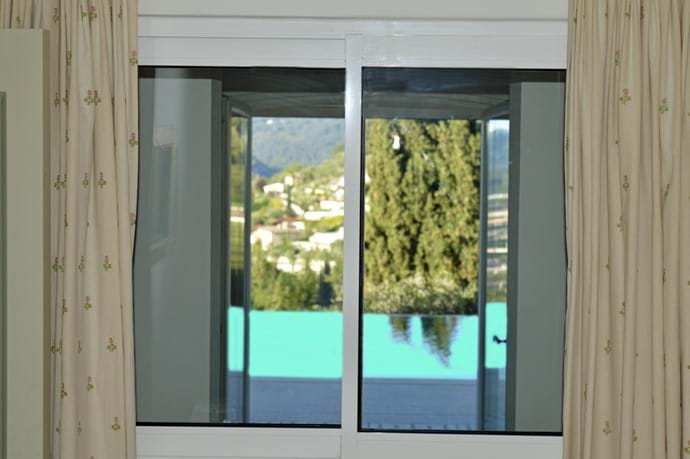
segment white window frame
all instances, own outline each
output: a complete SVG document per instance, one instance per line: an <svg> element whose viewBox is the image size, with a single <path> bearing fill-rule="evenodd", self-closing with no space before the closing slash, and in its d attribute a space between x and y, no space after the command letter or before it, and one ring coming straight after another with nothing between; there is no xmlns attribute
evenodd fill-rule
<svg viewBox="0 0 690 459"><path fill-rule="evenodd" d="M180 66L252 66L342 68L346 70L345 114L345 208L342 415L342 427L338 429L255 428L247 427L137 427L138 457L163 459L214 458L247 459L251 458L378 459L389 457L400 459L448 459L466 458L505 459L556 459L562 457L562 438L558 436L492 435L480 434L426 434L358 432L358 382L360 198L362 67L408 67L566 69L567 21L381 21L322 19L264 19L221 16L167 15L159 10L154 14L144 8L139 17L139 65Z"/></svg>

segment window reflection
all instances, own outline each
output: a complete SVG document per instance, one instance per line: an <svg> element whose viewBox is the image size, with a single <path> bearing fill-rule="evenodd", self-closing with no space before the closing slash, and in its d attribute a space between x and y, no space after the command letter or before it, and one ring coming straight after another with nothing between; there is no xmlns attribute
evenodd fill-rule
<svg viewBox="0 0 690 459"><path fill-rule="evenodd" d="M135 293L138 421L153 423L339 425L342 364L342 258L344 186L343 169L343 106L344 74L343 70L293 69L263 69L143 68L141 82L141 179L135 261Z"/></svg>
<svg viewBox="0 0 690 459"><path fill-rule="evenodd" d="M548 106L544 88L562 87L562 72L529 72L502 70L410 69L366 68L363 73L364 178L361 292L361 381L360 430L371 431L524 431L537 424L542 432L560 431L560 415L518 412L521 401L531 399L537 386L560 394L560 364L554 361L528 362L533 348L562 349L562 334L544 330L538 319L540 315L554 317L563 312L564 296L548 292L561 305L543 301L529 304L509 295L509 276L517 287L518 272L508 269L517 252L509 244L509 207L517 203L510 180L519 170L511 166L512 158L550 153L539 140L538 128L529 124L537 108L562 112L562 103L551 98ZM524 246L522 256L539 263L538 250ZM527 276L520 277L521 287L541 291ZM534 137L528 138L519 129L511 139L514 119ZM550 132L543 137L556 146L562 133ZM525 218L543 218L533 209L525 209ZM525 101L533 102L532 113L525 109ZM560 399L549 402L560 408Z"/></svg>

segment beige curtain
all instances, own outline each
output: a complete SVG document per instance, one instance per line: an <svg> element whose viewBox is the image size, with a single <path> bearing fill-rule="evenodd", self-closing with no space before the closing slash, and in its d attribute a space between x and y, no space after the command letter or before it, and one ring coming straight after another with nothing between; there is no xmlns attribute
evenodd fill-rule
<svg viewBox="0 0 690 459"><path fill-rule="evenodd" d="M51 82L51 216L52 318L52 457L66 459L135 459L135 433L132 286L132 258L136 201L138 156L137 113L137 0L0 0L0 26L44 28L50 30Z"/></svg>
<svg viewBox="0 0 690 459"><path fill-rule="evenodd" d="M570 0L566 143L567 231L569 261L568 310L564 413L565 458L569 459L690 458L690 0Z"/></svg>
<svg viewBox="0 0 690 459"><path fill-rule="evenodd" d="M34 20L34 16L40 16L40 3L36 0L0 0L0 28L32 28L41 22L37 20Z"/></svg>

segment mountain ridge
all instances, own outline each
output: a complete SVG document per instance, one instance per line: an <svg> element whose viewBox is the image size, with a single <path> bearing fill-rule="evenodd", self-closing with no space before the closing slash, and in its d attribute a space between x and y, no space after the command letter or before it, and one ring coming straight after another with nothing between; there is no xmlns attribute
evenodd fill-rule
<svg viewBox="0 0 690 459"><path fill-rule="evenodd" d="M344 143L344 120L327 118L264 118L258 117L253 119L252 128L252 173L268 178L291 165L298 164L308 166L316 166L332 156L336 147Z"/></svg>

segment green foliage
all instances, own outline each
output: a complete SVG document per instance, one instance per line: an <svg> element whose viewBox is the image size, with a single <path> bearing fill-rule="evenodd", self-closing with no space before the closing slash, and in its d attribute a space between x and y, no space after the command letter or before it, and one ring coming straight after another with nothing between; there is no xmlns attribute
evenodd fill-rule
<svg viewBox="0 0 690 459"><path fill-rule="evenodd" d="M255 192L252 204L252 224L256 226L259 225L268 225L278 220L287 216L287 210L280 199L267 196L261 192Z"/></svg>
<svg viewBox="0 0 690 459"><path fill-rule="evenodd" d="M343 226L343 216L334 216L325 218L315 221L305 221L305 228L311 232L333 232L337 230Z"/></svg>
<svg viewBox="0 0 690 459"><path fill-rule="evenodd" d="M325 196L318 196L313 193L306 193L305 189L309 187L313 189L320 188L326 190L343 175L344 161L344 153L343 146L339 144L334 147L327 159L316 165L307 165L295 163L289 165L269 178L255 177L253 181L252 220L254 225L270 225L286 217L298 217L290 205L285 205L280 198L269 196L263 193L263 186L272 183L283 183L286 176L291 176L295 184L287 189L289 204L295 204L305 210L317 208L321 199L325 199ZM317 231L335 231L342 223L342 217L333 217L321 221L305 222L310 233Z"/></svg>
<svg viewBox="0 0 690 459"><path fill-rule="evenodd" d="M252 307L256 310L296 310L309 309L316 298L318 291L318 276L310 270L304 270L298 273L288 273L280 271L268 260L266 254L258 243L252 247Z"/></svg>
<svg viewBox="0 0 690 459"><path fill-rule="evenodd" d="M258 242L252 248L252 307L256 310L303 310L333 308L334 286L343 282L335 282L333 276L338 274L328 270L318 274L310 269L306 269L293 273L278 270L275 265L268 260L268 254L263 250ZM305 253L305 263L307 267L315 254Z"/></svg>
<svg viewBox="0 0 690 459"><path fill-rule="evenodd" d="M365 311L394 314L454 314L475 312L478 270L480 137L473 123L466 121L374 120L366 122L366 169L370 179L365 189L368 211L365 215ZM342 244L334 245L332 250L309 254L298 253L288 241L270 248L270 256L313 257L326 261L327 268L318 274L306 269L298 273L279 272L258 245L252 249L253 269L252 282L254 307L258 309L342 308ZM327 189L343 175L344 153L341 145L337 145L328 159L316 165L291 165L264 182L254 181L255 195L252 206L253 225L271 224L288 215L288 209L280 199L264 195L260 187L267 183L282 182L286 175L292 175L295 184L290 191L290 201L306 210L317 205L320 198L306 191L307 187ZM333 217L314 222L307 221L302 240L314 232L336 231L343 223L342 217ZM393 138L400 136L400 148L393 149Z"/></svg>
<svg viewBox="0 0 690 459"><path fill-rule="evenodd" d="M327 272L324 272L324 281L331 285L331 297L323 299L322 305L330 305L331 309L342 310L343 300L343 241L338 241L331 246L331 252L324 252L327 266Z"/></svg>
<svg viewBox="0 0 690 459"><path fill-rule="evenodd" d="M445 121L425 122L413 120L387 120L377 119L366 122L366 169L370 179L366 192L369 208L365 223L365 308L372 312L402 312L471 312L476 298L478 267L480 138L469 121ZM393 136L400 136L400 149L393 149ZM392 310L394 302L398 303L398 310Z"/></svg>
<svg viewBox="0 0 690 459"><path fill-rule="evenodd" d="M245 184L245 167L247 159L248 133L248 122L246 118L232 117L229 127L230 145L230 197L232 205L244 205L244 200L245 192L244 188Z"/></svg>
<svg viewBox="0 0 690 459"><path fill-rule="evenodd" d="M342 144L338 144L331 151L328 157L319 164L309 167L303 169L303 178L305 183L309 183L312 185L322 185L331 182L333 179L343 175L344 169L344 147Z"/></svg>
<svg viewBox="0 0 690 459"><path fill-rule="evenodd" d="M476 304L475 299L467 296L466 291L453 283L446 275L438 279L424 280L420 278L408 277L394 283L367 284L365 290L365 311L371 313L400 314L445 314L476 313Z"/></svg>
<svg viewBox="0 0 690 459"><path fill-rule="evenodd" d="M230 263L231 269L237 269L241 270L244 269L244 230L245 226L244 223L238 222L230 222Z"/></svg>

